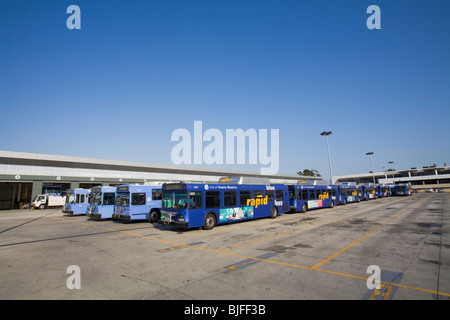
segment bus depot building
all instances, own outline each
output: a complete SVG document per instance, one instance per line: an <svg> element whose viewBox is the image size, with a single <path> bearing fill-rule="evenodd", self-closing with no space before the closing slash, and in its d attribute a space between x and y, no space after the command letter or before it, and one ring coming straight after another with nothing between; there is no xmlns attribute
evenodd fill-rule
<svg viewBox="0 0 450 320"><path fill-rule="evenodd" d="M6 151L0 151L0 210L5 210L17 208L27 208L32 200L38 195L44 193L60 193L64 196L65 190L79 188L89 189L95 186L117 186L123 184L143 184L153 182L173 182L186 181L204 183L217 183L220 177L227 176L243 176L270 179L271 183L295 183L299 180L309 178L296 175L262 175L256 173L216 170L210 170L180 166L158 165L145 163L75 157L29 153Z"/></svg>

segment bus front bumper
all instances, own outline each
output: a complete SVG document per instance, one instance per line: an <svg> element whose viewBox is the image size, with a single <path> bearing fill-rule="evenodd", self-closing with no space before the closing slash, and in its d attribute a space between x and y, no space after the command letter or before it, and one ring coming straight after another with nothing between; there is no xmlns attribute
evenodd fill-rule
<svg viewBox="0 0 450 320"><path fill-rule="evenodd" d="M96 220L100 220L102 219L101 214L95 213L87 213L86 215L90 218Z"/></svg>
<svg viewBox="0 0 450 320"><path fill-rule="evenodd" d="M158 222L159 224L168 225L175 225L181 227L185 229L188 229L188 222L174 221L169 221L171 222L165 221L163 221L159 220Z"/></svg>
<svg viewBox="0 0 450 320"><path fill-rule="evenodd" d="M176 215L172 212L162 211L161 214L161 218L158 222L158 223L163 224L170 224L180 226L186 229L188 229L188 222L183 219L185 218L180 218L176 219L174 216Z"/></svg>

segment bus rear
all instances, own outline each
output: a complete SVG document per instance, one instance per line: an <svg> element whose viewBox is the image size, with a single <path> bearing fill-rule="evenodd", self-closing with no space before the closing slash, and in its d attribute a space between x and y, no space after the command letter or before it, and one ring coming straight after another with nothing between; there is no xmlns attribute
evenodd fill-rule
<svg viewBox="0 0 450 320"><path fill-rule="evenodd" d="M131 185L122 185L117 187L116 192L115 205L113 219L128 221L140 221L147 220L150 222L155 222L160 218L161 200L161 186Z"/></svg>
<svg viewBox="0 0 450 320"><path fill-rule="evenodd" d="M95 219L111 219L114 212L115 198L116 187L92 187L91 190L91 196L88 208L87 214L90 218Z"/></svg>

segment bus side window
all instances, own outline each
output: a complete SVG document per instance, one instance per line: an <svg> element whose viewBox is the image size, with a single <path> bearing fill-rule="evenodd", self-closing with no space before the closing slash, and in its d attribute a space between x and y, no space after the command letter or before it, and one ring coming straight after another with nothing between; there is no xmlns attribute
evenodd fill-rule
<svg viewBox="0 0 450 320"><path fill-rule="evenodd" d="M220 191L206 191L205 194L205 208L219 208L220 206Z"/></svg>
<svg viewBox="0 0 450 320"><path fill-rule="evenodd" d="M145 193L133 193L132 196L131 205L142 205L146 204L146 198Z"/></svg>
<svg viewBox="0 0 450 320"><path fill-rule="evenodd" d="M152 192L152 200L162 200L162 190L160 189L153 189Z"/></svg>
<svg viewBox="0 0 450 320"><path fill-rule="evenodd" d="M241 191L239 192L240 198L240 206L247 206L247 200L251 198L250 195L250 191Z"/></svg>
<svg viewBox="0 0 450 320"><path fill-rule="evenodd" d="M325 189L321 189L320 192L321 190L320 194L325 195L327 194L327 190Z"/></svg>
<svg viewBox="0 0 450 320"><path fill-rule="evenodd" d="M278 201L282 201L283 199L283 190L276 190L276 200Z"/></svg>
<svg viewBox="0 0 450 320"><path fill-rule="evenodd" d="M189 195L189 198L190 208L201 208L203 207L202 196L202 192L200 191L191 191Z"/></svg>
<svg viewBox="0 0 450 320"><path fill-rule="evenodd" d="M315 194L314 190L309 190L309 199L315 199Z"/></svg>
<svg viewBox="0 0 450 320"><path fill-rule="evenodd" d="M266 196L268 197L268 201L274 201L274 191L272 190L266 190Z"/></svg>
<svg viewBox="0 0 450 320"><path fill-rule="evenodd" d="M235 191L224 191L224 207L233 207L237 205L237 192Z"/></svg>
<svg viewBox="0 0 450 320"><path fill-rule="evenodd" d="M254 190L253 193L253 198L255 198L255 199L259 196L263 197L264 195L262 190Z"/></svg>
<svg viewBox="0 0 450 320"><path fill-rule="evenodd" d="M308 190L302 190L302 199L304 200L308 200Z"/></svg>

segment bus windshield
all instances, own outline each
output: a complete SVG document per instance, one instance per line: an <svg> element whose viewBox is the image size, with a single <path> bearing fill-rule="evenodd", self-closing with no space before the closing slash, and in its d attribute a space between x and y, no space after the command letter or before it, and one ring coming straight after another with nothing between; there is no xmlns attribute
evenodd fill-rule
<svg viewBox="0 0 450 320"><path fill-rule="evenodd" d="M130 193L128 192L118 192L116 195L116 200L115 205L118 206L129 206L130 200Z"/></svg>
<svg viewBox="0 0 450 320"><path fill-rule="evenodd" d="M185 191L163 191L162 207L165 208L186 209L187 207L188 200L187 199L187 192Z"/></svg>
<svg viewBox="0 0 450 320"><path fill-rule="evenodd" d="M90 204L95 205L101 205L102 199L102 193L100 192L95 192L91 194L90 203Z"/></svg>
<svg viewBox="0 0 450 320"><path fill-rule="evenodd" d="M67 195L66 196L66 204L74 204L74 200L75 200L74 194L69 194Z"/></svg>

